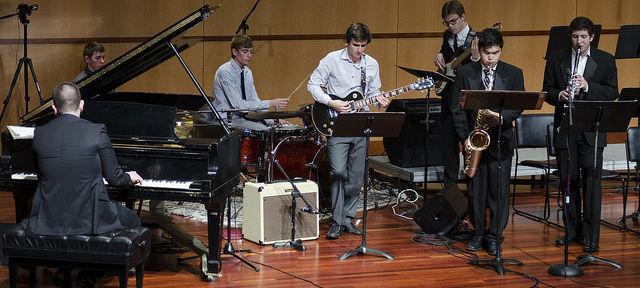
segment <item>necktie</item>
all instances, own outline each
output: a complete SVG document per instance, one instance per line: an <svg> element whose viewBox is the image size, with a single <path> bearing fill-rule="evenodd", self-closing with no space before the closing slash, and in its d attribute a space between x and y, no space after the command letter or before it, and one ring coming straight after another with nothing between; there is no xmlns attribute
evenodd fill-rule
<svg viewBox="0 0 640 288"><path fill-rule="evenodd" d="M457 34L454 34L453 45L454 54L455 53L459 52L458 51L459 46L458 45L458 39Z"/></svg>
<svg viewBox="0 0 640 288"><path fill-rule="evenodd" d="M242 98L243 100L247 100L247 98L245 88L244 71L244 69L243 69L240 74L241 80L241 84Z"/></svg>
<svg viewBox="0 0 640 288"><path fill-rule="evenodd" d="M488 68L484 68L483 71L483 83L485 87L485 90L492 90L492 71L493 73L492 69Z"/></svg>

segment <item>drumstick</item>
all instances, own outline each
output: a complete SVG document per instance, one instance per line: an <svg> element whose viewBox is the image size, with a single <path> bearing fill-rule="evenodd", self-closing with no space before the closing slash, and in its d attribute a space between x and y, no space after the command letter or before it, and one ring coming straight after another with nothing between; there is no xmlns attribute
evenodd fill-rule
<svg viewBox="0 0 640 288"><path fill-rule="evenodd" d="M289 101L293 95L297 92L302 85L310 76L313 72L315 70L312 70L298 85L290 94L287 98L287 101Z"/></svg>

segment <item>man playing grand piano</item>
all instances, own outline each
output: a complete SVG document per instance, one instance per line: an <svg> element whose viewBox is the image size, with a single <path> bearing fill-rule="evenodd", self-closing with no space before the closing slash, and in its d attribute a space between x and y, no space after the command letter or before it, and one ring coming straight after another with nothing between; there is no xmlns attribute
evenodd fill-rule
<svg viewBox="0 0 640 288"><path fill-rule="evenodd" d="M265 110L270 108L283 109L288 103L288 98L280 98L268 100L260 100L256 91L254 84L253 75L248 66L253 55L253 43L251 38L245 35L235 35L231 42L231 59L219 67L216 72L213 80L214 94L215 98L213 104L218 111L237 110ZM243 118L243 113L223 113L220 115L224 118L232 117L230 122L232 126L240 128L246 128L258 131L269 130L263 121L258 122Z"/></svg>
<svg viewBox="0 0 640 288"><path fill-rule="evenodd" d="M103 177L110 185L117 186L135 185L142 182L142 178L134 171L125 172L119 167L105 125L92 123L79 117L84 105L79 90L75 84L67 82L59 85L54 89L52 106L57 117L46 124L35 129L33 143L33 147L38 159L38 175L39 183L33 198L33 204L30 215L27 219L27 229L35 234L54 235L67 235L100 234L123 228L139 226L141 222L134 212L121 205L113 202L109 199Z"/></svg>
<svg viewBox="0 0 640 288"><path fill-rule="evenodd" d="M92 74L101 68L105 65L105 49L103 45L94 41L93 41L86 44L83 50L83 59L85 63L85 68L71 81L76 83L80 80Z"/></svg>

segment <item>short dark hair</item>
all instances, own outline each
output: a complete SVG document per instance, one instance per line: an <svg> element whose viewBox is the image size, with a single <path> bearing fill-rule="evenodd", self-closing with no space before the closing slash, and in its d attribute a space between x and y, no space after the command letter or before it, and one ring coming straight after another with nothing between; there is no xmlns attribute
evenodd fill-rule
<svg viewBox="0 0 640 288"><path fill-rule="evenodd" d="M462 3L461 3L457 0L452 0L445 2L442 8L441 17L444 20L448 14L455 14L461 16L465 13L464 7Z"/></svg>
<svg viewBox="0 0 640 288"><path fill-rule="evenodd" d="M253 43L252 39L248 36L244 35L236 35L232 38L231 45L231 49L234 49L238 51L242 48L253 48Z"/></svg>
<svg viewBox="0 0 640 288"><path fill-rule="evenodd" d="M80 104L81 96L79 89L74 83L68 82L63 82L55 87L53 91L53 103L59 112L69 112L77 110Z"/></svg>
<svg viewBox="0 0 640 288"><path fill-rule="evenodd" d="M496 45L502 48L504 44L503 39L501 32L496 29L490 28L485 28L482 32L478 33L478 49L488 48Z"/></svg>
<svg viewBox="0 0 640 288"><path fill-rule="evenodd" d="M91 58L92 57L94 53L98 52L99 53L104 53L105 49L103 45L97 42L93 41L86 44L83 50L83 58L87 57Z"/></svg>
<svg viewBox="0 0 640 288"><path fill-rule="evenodd" d="M570 26L570 31L572 32L585 29L587 30L590 36L594 34L594 24L589 18L580 16L572 20L569 26Z"/></svg>
<svg viewBox="0 0 640 288"><path fill-rule="evenodd" d="M351 41L366 41L368 45L371 41L371 35L368 26L362 23L352 23L347 29L345 33L344 40L346 44L351 43Z"/></svg>

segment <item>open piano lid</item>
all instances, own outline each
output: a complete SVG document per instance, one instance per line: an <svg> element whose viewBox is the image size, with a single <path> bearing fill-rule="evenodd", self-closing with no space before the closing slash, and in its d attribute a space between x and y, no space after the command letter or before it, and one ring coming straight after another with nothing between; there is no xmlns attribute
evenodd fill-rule
<svg viewBox="0 0 640 288"><path fill-rule="evenodd" d="M175 55L170 43L174 44L179 52L183 51L199 41L193 38L188 40L181 37L181 35L198 24L206 19L218 6L211 8L206 5L152 37L150 39L110 62L94 73L80 80L76 83L80 89L83 99L90 100L100 95L113 90L154 67ZM51 98L43 104L22 117L23 121L27 123L38 123L53 118L52 110L47 108L52 107L53 101ZM173 39L178 37L177 41Z"/></svg>

